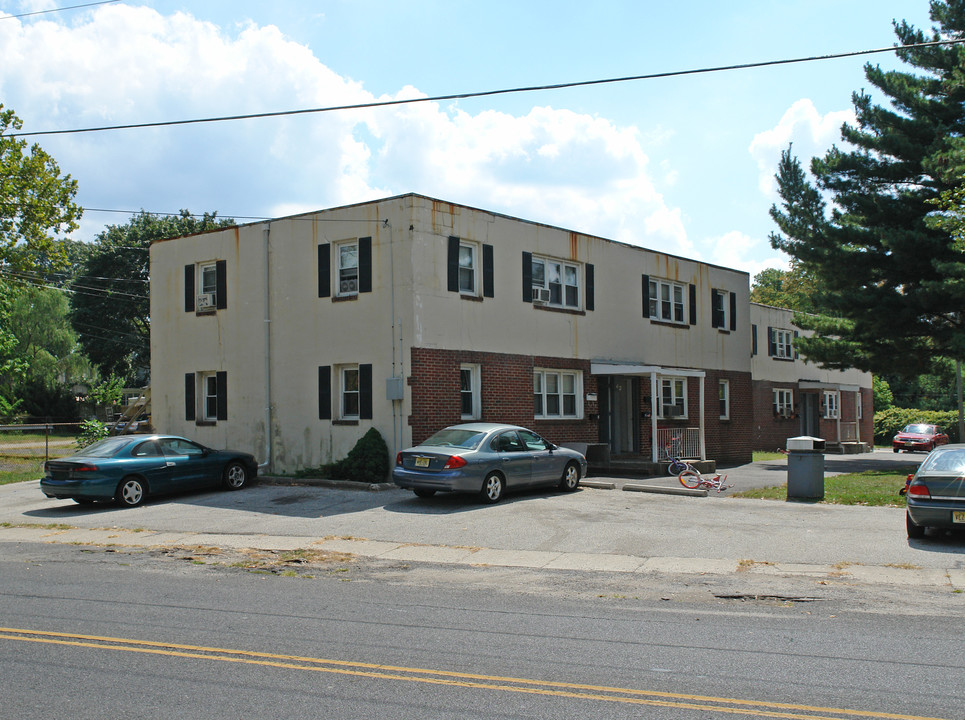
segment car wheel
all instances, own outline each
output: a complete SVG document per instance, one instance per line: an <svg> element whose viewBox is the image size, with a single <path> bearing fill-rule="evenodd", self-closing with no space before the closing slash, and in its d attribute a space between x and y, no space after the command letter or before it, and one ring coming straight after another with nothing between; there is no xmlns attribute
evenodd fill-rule
<svg viewBox="0 0 965 720"><path fill-rule="evenodd" d="M231 490L237 490L241 489L247 485L249 480L249 474L248 470L242 462L233 461L226 466L223 473L223 484L226 489Z"/></svg>
<svg viewBox="0 0 965 720"><path fill-rule="evenodd" d="M566 465L559 484L559 489L568 492L572 492L576 490L580 481L580 470L576 462L571 462Z"/></svg>
<svg viewBox="0 0 965 720"><path fill-rule="evenodd" d="M906 528L908 539L921 539L925 537L925 532L926 528L923 526L917 525L912 519L910 515L906 511Z"/></svg>
<svg viewBox="0 0 965 720"><path fill-rule="evenodd" d="M436 490L432 489L422 488L418 488L413 490L414 494L420 498L428 498L433 496L436 494Z"/></svg>
<svg viewBox="0 0 965 720"><path fill-rule="evenodd" d="M893 452L897 454L898 452L899 454L899 448L895 447L893 447Z"/></svg>
<svg viewBox="0 0 965 720"><path fill-rule="evenodd" d="M503 497L505 486L505 482L502 476L496 472L491 472L486 476L480 493L483 500L490 504L498 502Z"/></svg>
<svg viewBox="0 0 965 720"><path fill-rule="evenodd" d="M134 477L130 477L122 480L118 487L115 495L115 499L117 503L125 507L136 507L143 503L147 494L146 486L142 480Z"/></svg>

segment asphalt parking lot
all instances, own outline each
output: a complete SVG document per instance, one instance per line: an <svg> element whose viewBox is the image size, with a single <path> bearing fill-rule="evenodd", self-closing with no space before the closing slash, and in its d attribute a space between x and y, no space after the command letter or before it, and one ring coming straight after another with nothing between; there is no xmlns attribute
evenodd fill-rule
<svg viewBox="0 0 965 720"><path fill-rule="evenodd" d="M582 488L571 495L544 491L510 495L497 505L483 505L464 495L445 495L424 499L394 487L378 491L304 485L259 484L238 493L209 492L157 499L132 510L109 505L86 506L44 498L36 481L0 486L0 542L80 542L154 547L164 545L201 545L287 549L308 547L382 559L493 566L633 572L711 573L757 572L814 577L844 575L854 581L965 588L965 540L960 533L911 542L904 533L904 508L839 506L821 503L750 500L723 496L691 497L621 490L627 483L677 484L676 478L612 478L614 489ZM925 457L880 451L860 456L827 456L827 474L916 464ZM786 482L785 459L724 469L739 489Z"/></svg>

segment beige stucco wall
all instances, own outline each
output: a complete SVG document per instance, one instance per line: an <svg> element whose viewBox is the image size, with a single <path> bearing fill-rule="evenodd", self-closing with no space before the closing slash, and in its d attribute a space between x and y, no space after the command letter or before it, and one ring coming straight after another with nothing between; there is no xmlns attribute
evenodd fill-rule
<svg viewBox="0 0 965 720"><path fill-rule="evenodd" d="M753 379L789 384L804 381L831 385L854 386L865 388L870 388L872 384L871 374L854 369L844 370L823 369L801 357L791 361L774 359L768 356L768 327L772 327L796 331L802 336L811 336L812 332L798 329L793 324L793 311L751 302L750 307L750 323L757 326L758 352L752 358L751 368Z"/></svg>
<svg viewBox="0 0 965 720"><path fill-rule="evenodd" d="M319 465L344 456L369 427L377 427L394 452L412 439L406 421L410 392L406 385L404 403L386 398L386 378L405 375L411 347L467 349L689 368L751 371L748 274L417 196L401 197L155 243L151 249L152 378L154 424L160 431L184 434L209 445L249 450L263 463L267 454L266 413L270 403L272 468L275 472ZM595 265L595 310L583 313L552 312L522 301L522 251ZM368 363L373 365L373 419L346 426L318 418L317 366ZM318 244L372 236L372 291L347 302L317 297ZM495 297L471 301L447 290L447 239L454 236L494 247ZM643 317L642 274L698 285L698 325L674 328L654 324ZM184 373L220 370L228 371L228 421L204 426L184 419ZM227 308L208 316L184 311L184 265L217 259L227 262ZM711 328L711 287L737 293L737 330L724 332ZM265 344L266 302L270 313L270 348ZM266 232L270 274L267 294L265 278Z"/></svg>

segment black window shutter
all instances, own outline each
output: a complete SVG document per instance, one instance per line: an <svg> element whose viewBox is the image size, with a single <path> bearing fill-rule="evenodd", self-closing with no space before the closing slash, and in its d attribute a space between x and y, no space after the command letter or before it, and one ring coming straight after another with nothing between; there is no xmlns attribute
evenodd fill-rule
<svg viewBox="0 0 965 720"><path fill-rule="evenodd" d="M360 419L372 419L373 415L373 394L372 390L373 374L371 364L359 364L359 415Z"/></svg>
<svg viewBox="0 0 965 720"><path fill-rule="evenodd" d="M494 297L494 250L493 245L485 244L482 246L483 252L483 293L484 297Z"/></svg>
<svg viewBox="0 0 965 720"><path fill-rule="evenodd" d="M595 269L593 264L586 264L586 311L593 311L595 308L595 301L594 297L595 293Z"/></svg>
<svg viewBox="0 0 965 720"><path fill-rule="evenodd" d="M642 274L643 317L648 318L650 317L650 279L648 274Z"/></svg>
<svg viewBox="0 0 965 720"><path fill-rule="evenodd" d="M220 260L216 262L216 306L218 310L227 308L227 293L226 270L226 261Z"/></svg>
<svg viewBox="0 0 965 720"><path fill-rule="evenodd" d="M458 271L459 267L458 263L459 259L459 237L450 236L448 240L447 271L447 287L449 292L459 292L459 282Z"/></svg>
<svg viewBox="0 0 965 720"><path fill-rule="evenodd" d="M359 239L358 243L359 283L359 293L372 291L372 237L364 237Z"/></svg>
<svg viewBox="0 0 965 720"><path fill-rule="evenodd" d="M689 325L697 325L697 289L695 284L689 284L689 303L690 307L689 316Z"/></svg>
<svg viewBox="0 0 965 720"><path fill-rule="evenodd" d="M730 292L730 329L732 331L736 331L737 327L737 300L736 293Z"/></svg>
<svg viewBox="0 0 965 720"><path fill-rule="evenodd" d="M756 324L752 324L751 328L752 332L752 356L758 354L758 336L757 329L758 329Z"/></svg>
<svg viewBox="0 0 965 720"><path fill-rule="evenodd" d="M196 390L195 373L185 373L185 421L196 421L196 398L195 394Z"/></svg>
<svg viewBox="0 0 965 720"><path fill-rule="evenodd" d="M217 398L217 411L216 420L227 420L227 372L223 371L216 372Z"/></svg>
<svg viewBox="0 0 965 720"><path fill-rule="evenodd" d="M195 312L195 292L194 288L195 282L195 266L191 264L184 267L184 308L185 312Z"/></svg>
<svg viewBox="0 0 965 720"><path fill-rule="evenodd" d="M532 302L532 253L526 252L522 252L522 301L528 303Z"/></svg>
<svg viewBox="0 0 965 720"><path fill-rule="evenodd" d="M331 244L325 243L318 246L318 298L330 297L331 293L330 245Z"/></svg>
<svg viewBox="0 0 965 720"><path fill-rule="evenodd" d="M331 366L318 366L318 414L320 420L330 420L332 417L332 405L331 401L332 397L331 386Z"/></svg>
<svg viewBox="0 0 965 720"><path fill-rule="evenodd" d="M775 332L773 327L768 327L768 356L772 357L776 355L776 345Z"/></svg>

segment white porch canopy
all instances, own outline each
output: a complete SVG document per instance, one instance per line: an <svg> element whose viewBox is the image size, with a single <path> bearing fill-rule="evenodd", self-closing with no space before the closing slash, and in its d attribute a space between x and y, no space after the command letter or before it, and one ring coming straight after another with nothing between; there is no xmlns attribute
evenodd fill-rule
<svg viewBox="0 0 965 720"><path fill-rule="evenodd" d="M705 427L704 411L705 399L705 372L700 370L677 368L629 363L607 362L591 362L591 375L650 376L651 392L650 398L651 406L650 418L651 424L651 447L652 463L659 460L657 444L658 394L657 382L659 377L676 377L699 378L699 447L701 460L706 460Z"/></svg>

